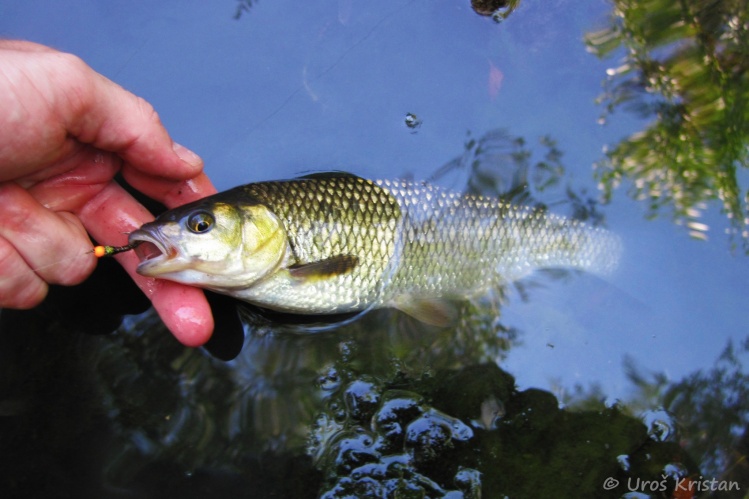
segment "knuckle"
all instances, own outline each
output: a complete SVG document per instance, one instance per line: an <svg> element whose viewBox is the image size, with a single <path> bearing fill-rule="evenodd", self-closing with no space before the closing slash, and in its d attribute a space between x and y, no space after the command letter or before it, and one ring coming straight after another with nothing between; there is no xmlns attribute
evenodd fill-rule
<svg viewBox="0 0 749 499"><path fill-rule="evenodd" d="M137 100L138 108L145 121L146 121L156 126L162 126L161 120L159 114L151 104L142 97L136 96Z"/></svg>
<svg viewBox="0 0 749 499"><path fill-rule="evenodd" d="M120 140L124 149L128 149L137 143L145 141L151 141L153 129L163 127L159 115L151 104L141 97L130 94L135 101L133 116L138 116L137 120L140 125L138 127L124 128L119 131Z"/></svg>
<svg viewBox="0 0 749 499"><path fill-rule="evenodd" d="M0 307L23 309L31 308L39 304L45 298L48 289L47 284L28 268L12 246L4 241L0 245Z"/></svg>
<svg viewBox="0 0 749 499"><path fill-rule="evenodd" d="M13 274L15 269L17 269L20 261L20 257L15 248L6 240L0 237L0 275L4 278Z"/></svg>
<svg viewBox="0 0 749 499"><path fill-rule="evenodd" d="M48 291L48 285L40 279L36 278L27 283L22 286L20 292L13 292L8 295L8 304L0 302L4 307L19 309L30 309L40 304L45 298ZM5 295L0 291L0 297Z"/></svg>
<svg viewBox="0 0 749 499"><path fill-rule="evenodd" d="M35 216L34 210L27 203L17 203L3 203L4 218L2 224L2 233L6 234L10 233L21 234L28 232L29 224L33 223Z"/></svg>
<svg viewBox="0 0 749 499"><path fill-rule="evenodd" d="M84 73L89 71L89 66L79 57L77 55L65 52L55 52L50 55L56 57L61 67L65 68L69 71L80 73Z"/></svg>
<svg viewBox="0 0 749 499"><path fill-rule="evenodd" d="M51 267L54 271L54 279L46 279L51 283L67 285L79 284L91 273L96 265L96 259L91 251L92 244L84 227L76 216L67 212L61 212L57 214L65 224L69 233L65 239L65 243L56 251L61 257L56 264Z"/></svg>
<svg viewBox="0 0 749 499"><path fill-rule="evenodd" d="M92 271L95 264L95 259L92 254L89 259L84 256L80 258L75 258L71 261L59 264L54 266L54 271L49 275L43 277L50 283L68 286L78 284L85 280Z"/></svg>

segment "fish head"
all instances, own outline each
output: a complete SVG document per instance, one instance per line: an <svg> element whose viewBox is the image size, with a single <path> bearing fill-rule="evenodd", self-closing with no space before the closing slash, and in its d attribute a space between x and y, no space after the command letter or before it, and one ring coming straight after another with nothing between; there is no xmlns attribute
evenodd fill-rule
<svg viewBox="0 0 749 499"><path fill-rule="evenodd" d="M253 284L279 267L286 254L288 244L285 230L277 216L263 204L242 204L224 201L211 197L166 212L129 235L129 244L139 243L136 252L141 260L137 268L139 274L150 277L160 278L220 291L245 288Z"/></svg>

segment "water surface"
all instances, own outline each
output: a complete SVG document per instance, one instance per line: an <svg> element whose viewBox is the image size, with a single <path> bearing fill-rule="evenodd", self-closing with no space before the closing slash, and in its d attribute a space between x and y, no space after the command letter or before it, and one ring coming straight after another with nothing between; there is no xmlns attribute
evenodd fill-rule
<svg viewBox="0 0 749 499"><path fill-rule="evenodd" d="M715 73L681 71L695 66L692 52L678 52L695 38L664 2L647 1L650 11L662 13L640 52L670 63L648 73L624 70L626 52L611 32L613 4L606 2L524 1L502 23L476 13L467 0L275 1L52 2L40 0L0 5L0 36L32 40L77 54L98 71L150 101L175 139L202 155L209 175L220 190L253 181L294 177L311 171L344 170L363 176L429 179L451 188L498 195L604 225L621 236L625 250L617 272L607 277L565 272L542 272L463 307L460 324L444 330L426 327L394 311L377 311L354 323L315 335L292 334L278 320L244 312L241 328L233 302L217 301L218 337L204 350L181 348L115 266L105 263L82 288L58 289L36 311L0 313L2 482L11 495L98 497L315 497L323 492L410 491L434 497L456 494L489 497L617 497L667 476L670 489L688 477L740 484L739 498L749 490L746 465L748 417L746 371L749 266L743 248L741 217L732 212L729 181L732 164L746 182L743 119L720 109L745 109L742 62L715 59ZM723 45L715 53L731 53L731 36L746 33L746 12L730 13L730 2L719 2L713 18L700 20ZM668 132L684 124L673 116L694 118L681 134L690 154L674 146L664 152L626 137ZM661 195L652 180L667 171L678 172ZM655 79L640 89L627 81L644 75ZM675 112L690 101L700 104L692 114ZM612 188L610 202L602 204L601 183ZM603 488L607 477L620 481L610 492ZM746 188L738 186L739 211Z"/></svg>

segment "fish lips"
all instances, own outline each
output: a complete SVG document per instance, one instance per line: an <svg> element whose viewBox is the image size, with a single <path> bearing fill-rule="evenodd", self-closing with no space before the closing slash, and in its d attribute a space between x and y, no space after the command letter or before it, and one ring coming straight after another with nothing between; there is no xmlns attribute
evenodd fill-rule
<svg viewBox="0 0 749 499"><path fill-rule="evenodd" d="M129 243L132 245L137 243L135 250L136 255L140 258L140 262L136 270L140 274L149 277L158 277L168 273L178 271L184 269L185 264L180 256L179 250L161 235L158 230L150 230L146 226L129 234Z"/></svg>

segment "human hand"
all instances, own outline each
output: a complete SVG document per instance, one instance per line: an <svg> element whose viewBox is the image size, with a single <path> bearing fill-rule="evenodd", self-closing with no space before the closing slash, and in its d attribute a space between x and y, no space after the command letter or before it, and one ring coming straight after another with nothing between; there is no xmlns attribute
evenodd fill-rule
<svg viewBox="0 0 749 499"><path fill-rule="evenodd" d="M0 202L4 215L0 225L0 308L30 308L44 300L49 284L71 285L81 282L93 271L96 261L87 232L102 244L123 245L127 243L127 234L154 217L112 179L119 172L136 189L172 208L213 193L215 189L202 171L202 160L189 150L173 142L150 105L94 71L77 57L29 42L0 41L0 149ZM183 345L198 346L206 342L213 331L213 319L204 295L199 289L138 275L135 271L139 259L132 251L115 257L149 298L166 325Z"/></svg>

